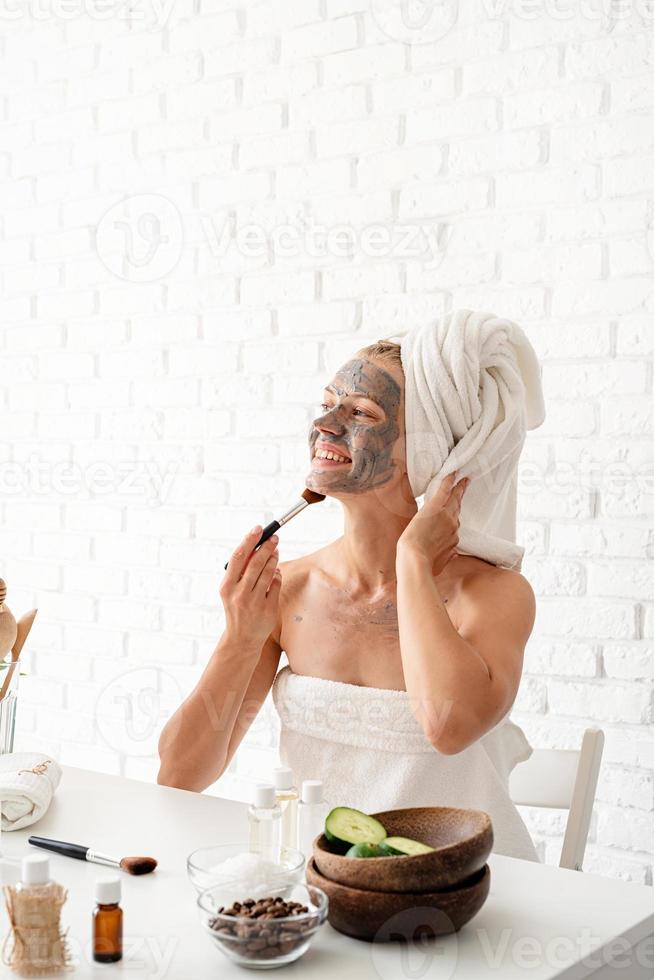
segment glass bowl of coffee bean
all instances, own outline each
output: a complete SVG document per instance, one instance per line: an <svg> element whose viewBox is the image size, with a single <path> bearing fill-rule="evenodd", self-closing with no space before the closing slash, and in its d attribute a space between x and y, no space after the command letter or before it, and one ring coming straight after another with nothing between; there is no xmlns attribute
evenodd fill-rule
<svg viewBox="0 0 654 980"><path fill-rule="evenodd" d="M301 883L282 883L272 888L269 883L252 888L245 895L242 885L237 880L214 885L200 893L197 900L203 927L214 943L228 958L242 966L265 969L284 965L294 961L304 954L327 917L328 901L326 894L319 888Z"/></svg>

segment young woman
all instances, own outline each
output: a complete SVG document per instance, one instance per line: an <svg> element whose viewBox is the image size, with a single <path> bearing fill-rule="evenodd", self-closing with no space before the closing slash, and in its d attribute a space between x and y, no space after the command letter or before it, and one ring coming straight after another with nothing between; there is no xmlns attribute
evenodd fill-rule
<svg viewBox="0 0 654 980"><path fill-rule="evenodd" d="M322 778L330 805L349 805L370 812L401 806L447 805L483 808L492 816L496 851L538 861L530 836L508 793L508 773L533 751L521 729L507 718L521 679L524 648L534 623L535 603L531 587L521 573L457 552L459 509L469 481L446 477L436 494L419 511L407 477L404 424L404 381L399 345L382 341L360 351L339 369L324 391L324 400L309 432L311 464L305 486L340 501L344 512L344 533L339 539L310 555L278 565L277 535L253 553L261 528L252 529L231 556L220 590L227 626L198 684L161 732L159 783L201 791L221 776L271 688L282 723L280 755L298 779ZM277 673L282 651L289 664Z"/></svg>

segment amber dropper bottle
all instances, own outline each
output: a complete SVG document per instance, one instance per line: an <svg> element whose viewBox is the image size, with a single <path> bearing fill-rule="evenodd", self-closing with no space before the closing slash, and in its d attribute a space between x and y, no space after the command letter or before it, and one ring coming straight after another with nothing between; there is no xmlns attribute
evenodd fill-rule
<svg viewBox="0 0 654 980"><path fill-rule="evenodd" d="M117 962L122 959L122 927L123 913L119 904L121 896L121 881L118 876L96 879L96 907L93 912L93 959L98 962L105 963Z"/></svg>

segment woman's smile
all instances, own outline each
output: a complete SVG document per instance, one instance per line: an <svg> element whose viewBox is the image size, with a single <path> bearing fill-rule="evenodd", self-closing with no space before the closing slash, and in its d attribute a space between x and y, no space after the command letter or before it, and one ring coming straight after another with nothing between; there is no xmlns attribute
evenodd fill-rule
<svg viewBox="0 0 654 980"><path fill-rule="evenodd" d="M351 461L342 461L314 456L312 462L312 468L321 469L343 466L351 466Z"/></svg>
<svg viewBox="0 0 654 980"><path fill-rule="evenodd" d="M334 444L323 440L315 443L314 450L314 454L312 460L312 468L322 469L342 465L351 465L352 460L347 453Z"/></svg>

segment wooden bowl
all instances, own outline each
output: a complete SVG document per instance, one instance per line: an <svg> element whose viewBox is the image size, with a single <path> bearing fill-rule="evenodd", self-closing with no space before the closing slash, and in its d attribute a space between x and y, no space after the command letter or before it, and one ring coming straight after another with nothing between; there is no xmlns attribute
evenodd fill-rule
<svg viewBox="0 0 654 980"><path fill-rule="evenodd" d="M306 869L307 882L322 889L329 899L328 920L334 929L353 938L376 942L412 940L457 932L482 908L490 889L490 867L486 864L462 885L440 891L415 893L361 890L339 884L320 874L312 857Z"/></svg>
<svg viewBox="0 0 654 980"><path fill-rule="evenodd" d="M371 815L382 822L389 836L403 836L423 842L435 848L433 852L419 855L353 859L332 852L324 833L313 842L313 855L317 870L328 879L353 888L393 892L424 892L442 889L462 882L483 867L491 851L494 840L491 818L485 811L447 807L420 807L385 811Z"/></svg>

